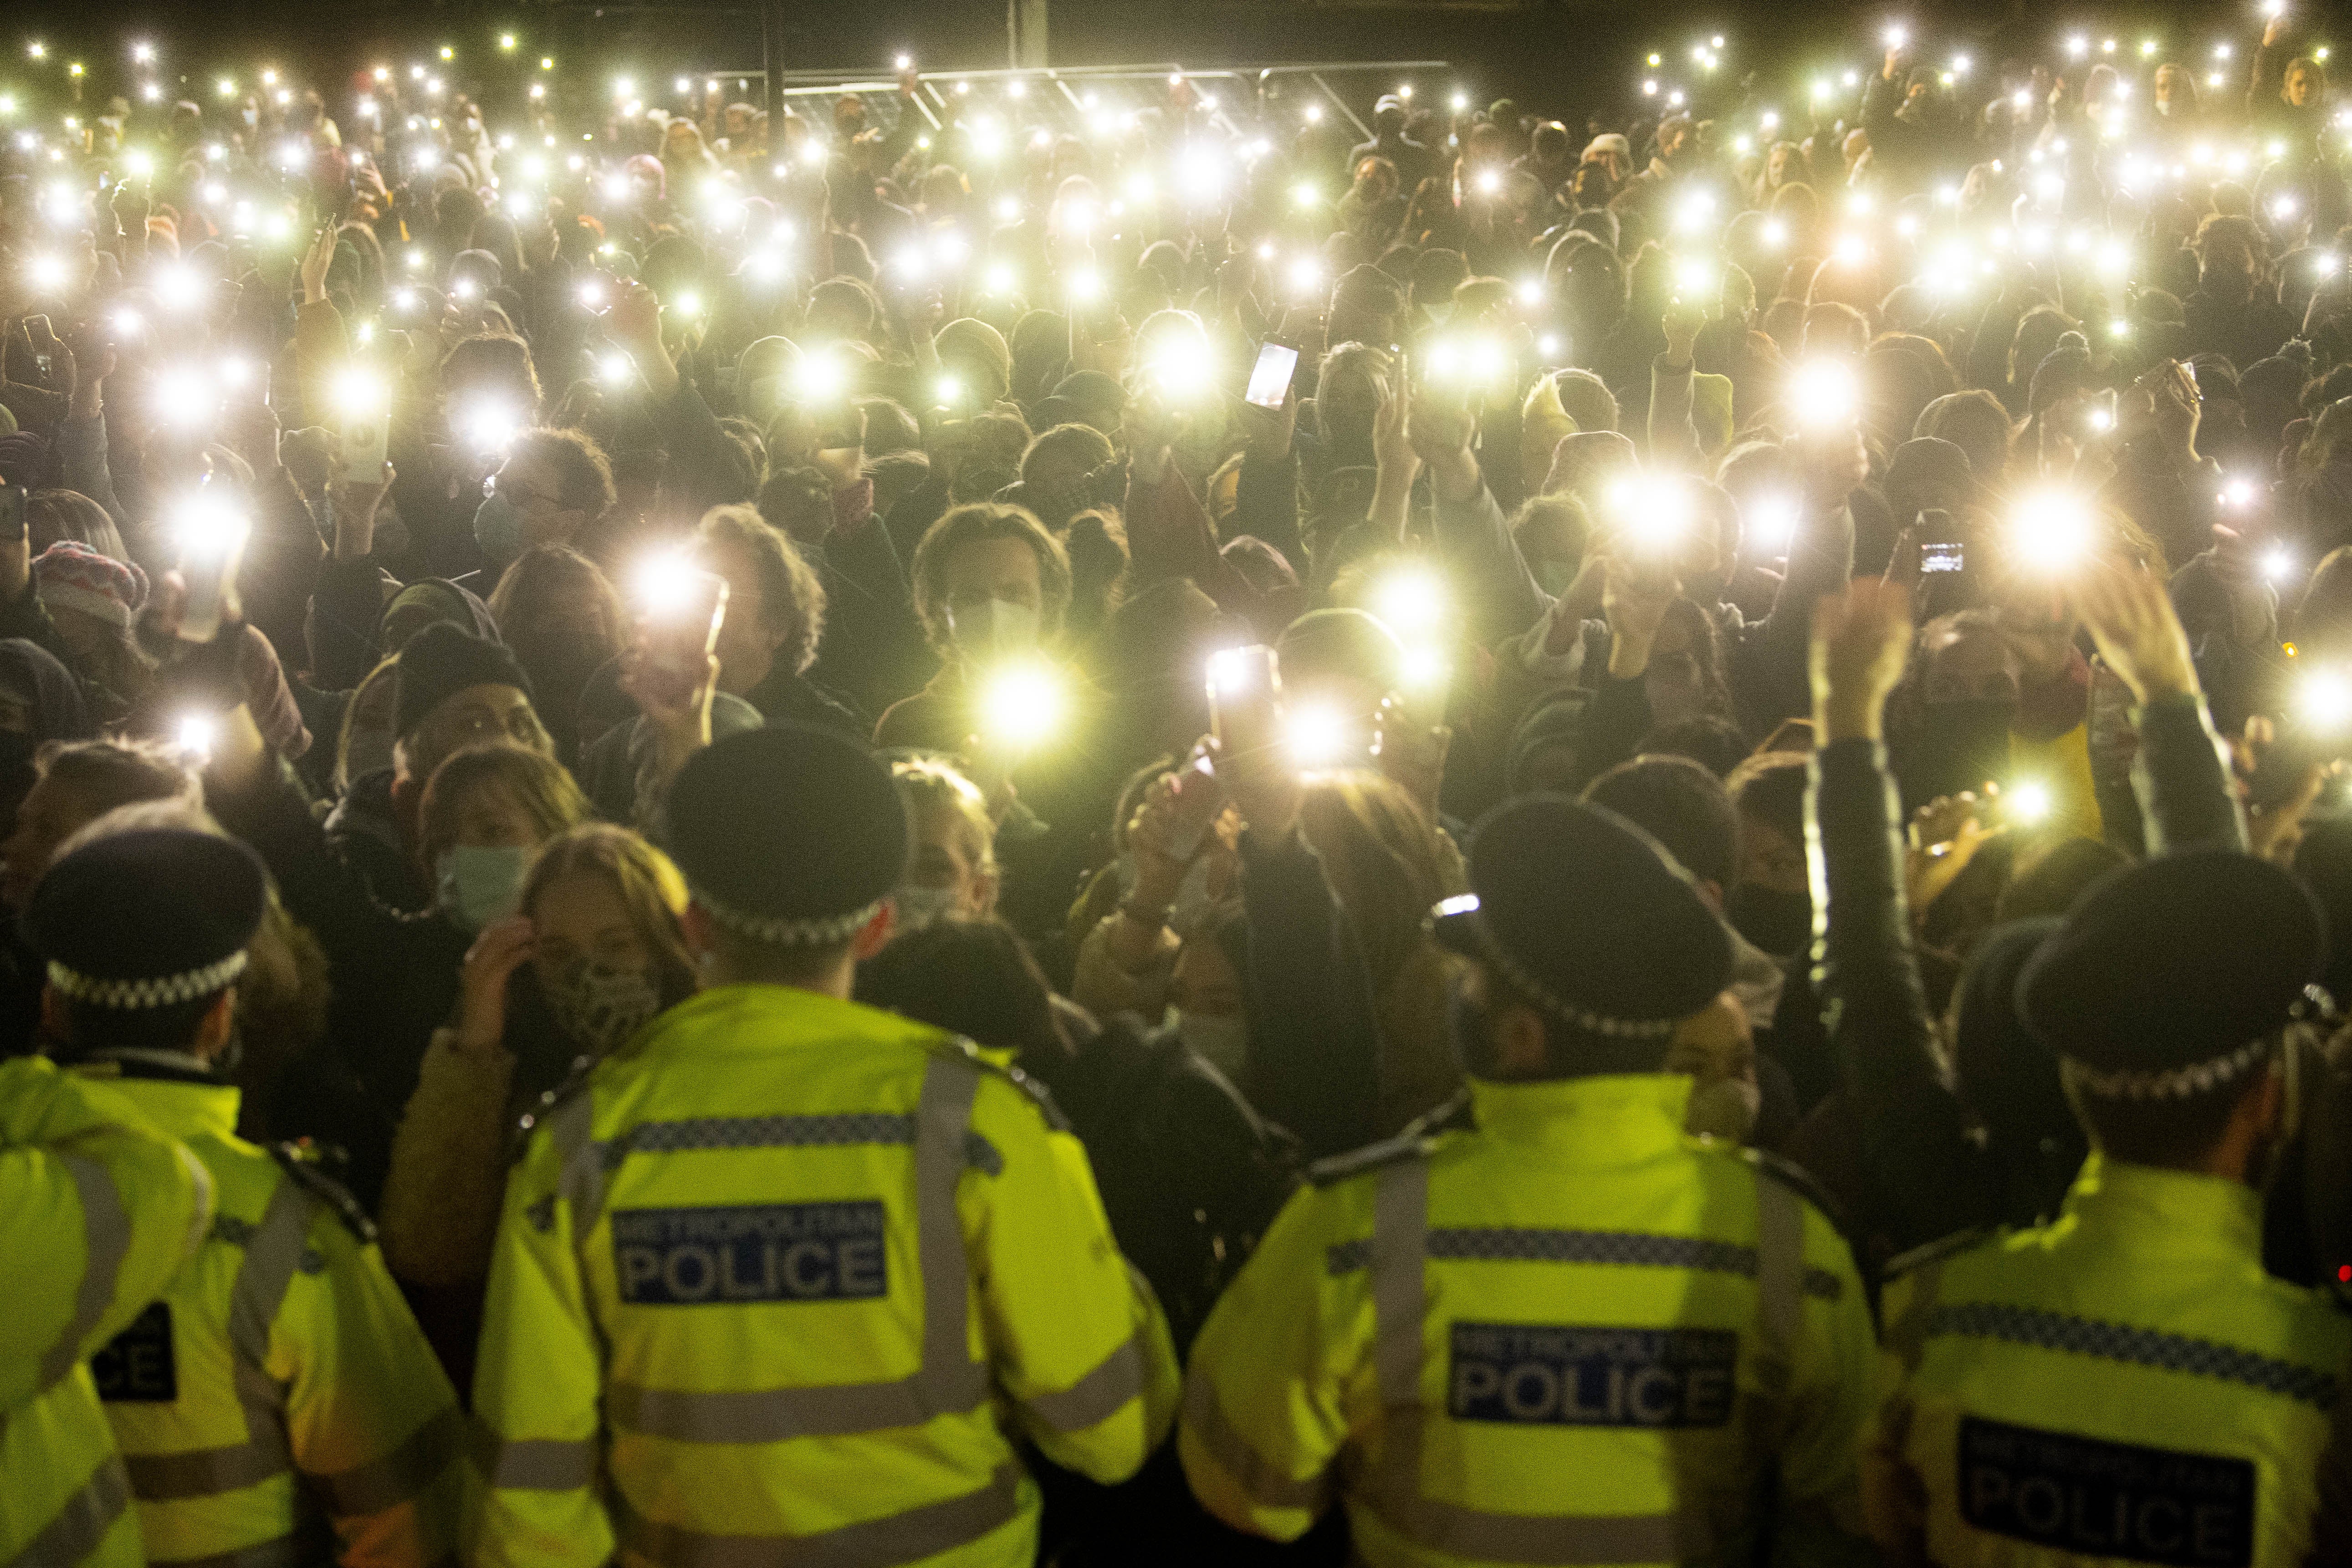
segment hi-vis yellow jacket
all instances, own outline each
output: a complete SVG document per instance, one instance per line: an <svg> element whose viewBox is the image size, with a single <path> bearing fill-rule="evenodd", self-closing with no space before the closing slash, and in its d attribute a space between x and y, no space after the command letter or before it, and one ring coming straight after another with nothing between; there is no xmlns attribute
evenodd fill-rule
<svg viewBox="0 0 2352 1568"><path fill-rule="evenodd" d="M474 1409L494 1442L488 1514L472 1558L484 1568L625 1562L702 1568L756 1563L1028 1564L1035 1552L1037 1495L1010 1441L1013 1426L1056 1462L1108 1482L1138 1470L1172 1417L1179 1386L1164 1318L1113 1243L1081 1149L1013 1075L936 1030L815 994L777 986L730 986L684 1004L545 1107L509 1187L487 1304Z"/></svg>
<svg viewBox="0 0 2352 1568"><path fill-rule="evenodd" d="M1192 1352L1181 1430L1181 1456L1197 1498L1228 1523L1280 1540L1299 1536L1336 1497L1345 1499L1356 1550L1371 1565L1743 1563L1751 1562L1776 1466L1782 1556L1803 1563L1867 1562L1854 1469L1872 1355L1872 1323L1848 1248L1828 1222L1775 1173L1684 1134L1688 1079L1627 1075L1523 1084L1471 1083L1476 1130L1399 1141L1319 1168L1318 1185L1296 1195L1211 1317Z"/></svg>
<svg viewBox="0 0 2352 1568"><path fill-rule="evenodd" d="M212 1217L212 1191L203 1165L150 1125L121 1095L67 1077L46 1061L27 1058L0 1063L0 1266L6 1280L5 1306L0 1306L0 1564L30 1568L137 1568L143 1559L128 1486L84 1360L133 1319L195 1248Z"/></svg>
<svg viewBox="0 0 2352 1568"><path fill-rule="evenodd" d="M1885 1300L1887 1330L1867 1472L1872 1531L1903 1561L1923 1549L1943 1568L2137 1563L2228 1568L2352 1562L2345 1508L2352 1494L2347 1377L2352 1374L2352 1322L2323 1299L2263 1274L2260 1196L2239 1182L2120 1163L2092 1155L2056 1222L2010 1236L1962 1238L1898 1260Z"/></svg>
<svg viewBox="0 0 2352 1568"><path fill-rule="evenodd" d="M240 1094L190 1058L145 1052L81 1065L81 1073L121 1072L113 1087L196 1154L212 1174L218 1203L207 1241L162 1296L89 1363L127 1470L150 1563L275 1568L339 1560L349 1568L421 1568L454 1558L472 1475L455 1394L383 1263L352 1200L325 1178L234 1136Z"/></svg>

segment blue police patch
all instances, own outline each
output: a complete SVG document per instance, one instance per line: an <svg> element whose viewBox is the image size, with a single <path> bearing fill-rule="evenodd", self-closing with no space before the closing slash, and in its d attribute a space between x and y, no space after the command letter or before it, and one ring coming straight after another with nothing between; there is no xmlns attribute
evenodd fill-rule
<svg viewBox="0 0 2352 1568"><path fill-rule="evenodd" d="M611 1231L620 1300L635 1305L688 1305L877 1299L887 1295L886 1209L878 1200L816 1204L623 1210L612 1215Z"/></svg>
<svg viewBox="0 0 2352 1568"><path fill-rule="evenodd" d="M131 1324L90 1357L89 1368L100 1399L107 1402L169 1403L176 1400L176 1372L169 1305L160 1300L148 1305Z"/></svg>
<svg viewBox="0 0 2352 1568"><path fill-rule="evenodd" d="M1733 1410L1738 1335L1728 1330L1523 1325L1459 1322L1451 1328L1448 1409L1454 1419L1467 1421L1643 1428L1714 1427L1727 1425Z"/></svg>
<svg viewBox="0 0 2352 1568"><path fill-rule="evenodd" d="M1958 1498L1962 1517L1970 1527L2067 1553L2192 1568L2249 1568L2253 1559L2256 1469L2249 1460L2146 1447L1964 1417L1958 1442Z"/></svg>

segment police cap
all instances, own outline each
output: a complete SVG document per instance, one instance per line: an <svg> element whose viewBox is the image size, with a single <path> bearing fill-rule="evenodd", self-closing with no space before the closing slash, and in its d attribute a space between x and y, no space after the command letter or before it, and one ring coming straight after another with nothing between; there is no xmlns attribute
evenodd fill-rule
<svg viewBox="0 0 2352 1568"><path fill-rule="evenodd" d="M2325 916L2311 894L2283 868L2237 851L2191 848L2124 868L2094 884L2022 970L2018 981L2018 1012L2032 1031L2063 1057L2090 1070L2094 1091L2156 1099L2203 1090L2251 1063L2297 1011L2324 967L2327 945Z"/></svg>
<svg viewBox="0 0 2352 1568"><path fill-rule="evenodd" d="M698 902L721 925L755 941L794 946L831 946L853 936L901 880L909 857L909 832L903 803L887 768L855 742L814 729L786 725L745 731L721 739L691 758L674 783L666 808L669 848Z"/></svg>
<svg viewBox="0 0 2352 1568"><path fill-rule="evenodd" d="M121 1009L170 1006L214 995L233 983L247 966L246 951L264 914L267 884L263 866L242 843L184 828L149 828L101 837L58 859L44 874L23 916L27 942L47 960L47 983L78 1004Z"/></svg>
<svg viewBox="0 0 2352 1568"><path fill-rule="evenodd" d="M1432 931L1444 946L1495 965L1517 988L1572 1026L1606 1037L1660 1039L1717 996L1730 982L1734 953L1723 922L1700 899L1688 874L1650 836L1612 811L1558 795L1533 795L1507 803L1488 815L1475 828L1467 861L1471 895L1439 904Z"/></svg>

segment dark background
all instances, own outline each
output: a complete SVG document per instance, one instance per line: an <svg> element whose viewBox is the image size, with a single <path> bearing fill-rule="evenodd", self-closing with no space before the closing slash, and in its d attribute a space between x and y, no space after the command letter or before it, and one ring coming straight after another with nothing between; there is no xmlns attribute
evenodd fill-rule
<svg viewBox="0 0 2352 1568"><path fill-rule="evenodd" d="M1201 67L1349 59L1445 59L1479 103L1507 94L1531 110L1616 116L1632 108L1643 55L1660 49L1666 79L1690 78L1689 45L1719 30L1729 46L1718 85L1728 89L1754 70L1769 98L1794 108L1806 74L1825 67L1874 68L1878 28L1898 16L1920 34L1973 50L1982 70L2052 47L2066 28L2122 40L2119 67L2137 66L2137 40L2153 35L2168 41L2163 57L2204 63L2214 39L2233 37L2243 55L2262 28L2255 3L2100 13L1998 5L1979 7L1812 4L1677 8L1536 0L1494 5L1322 5L1283 0L1052 0L1051 59L1055 66L1158 63ZM210 0L194 3L68 8L52 3L11 5L0 27L0 87L31 87L23 42L37 36L48 43L50 76L67 58L85 59L100 91L128 69L127 41L145 32L164 47L167 75L190 78L185 95L205 103L216 70L246 70L270 54L318 83L371 63L436 62L433 52L444 42L457 48L454 81L527 76L542 53L557 57L561 75L585 89L625 68L665 83L673 75L758 67L762 55L760 11L691 5L404 5L377 0ZM1002 0L796 0L775 7L786 68L886 75L893 54L908 49L925 70L999 68L1007 63ZM500 30L515 31L521 47L502 59L494 44Z"/></svg>

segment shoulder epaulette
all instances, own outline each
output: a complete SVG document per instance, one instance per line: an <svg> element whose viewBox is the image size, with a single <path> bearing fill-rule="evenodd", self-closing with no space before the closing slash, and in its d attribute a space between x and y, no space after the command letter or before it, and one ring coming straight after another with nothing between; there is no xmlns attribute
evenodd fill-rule
<svg viewBox="0 0 2352 1568"><path fill-rule="evenodd" d="M1937 1262L1998 1238L2003 1233L1996 1227L1979 1226L1963 1230L1911 1249L1892 1258L1884 1268L1883 1278L1891 1281L1931 1263Z"/></svg>
<svg viewBox="0 0 2352 1568"><path fill-rule="evenodd" d="M1017 1066L1001 1064L981 1050L975 1043L961 1036L938 1036L927 1041L928 1048L935 1054L950 1056L967 1061L979 1069L1013 1086L1036 1105L1052 1131L1068 1132L1072 1128L1045 1083Z"/></svg>
<svg viewBox="0 0 2352 1568"><path fill-rule="evenodd" d="M1790 1187L1818 1209L1843 1234L1848 1229L1843 1207L1805 1167L1770 1152L1746 1146L1738 1151L1739 1157L1759 1173Z"/></svg>
<svg viewBox="0 0 2352 1568"><path fill-rule="evenodd" d="M530 1134L550 1117L555 1110L586 1089L594 1068L603 1058L584 1055L575 1059L570 1071L552 1088L542 1092L536 1102L519 1118L514 1127L509 1155L509 1163L519 1163L527 1150Z"/></svg>
<svg viewBox="0 0 2352 1568"><path fill-rule="evenodd" d="M1447 1100L1414 1121L1391 1138L1309 1163L1305 1173L1308 1184L1320 1187L1411 1159L1423 1158L1433 1152L1443 1132L1474 1126L1467 1087Z"/></svg>
<svg viewBox="0 0 2352 1568"><path fill-rule="evenodd" d="M271 1145L269 1152L288 1177L326 1205L362 1245L375 1241L375 1226L352 1194L344 1186L320 1168L316 1156L299 1145L282 1142Z"/></svg>

